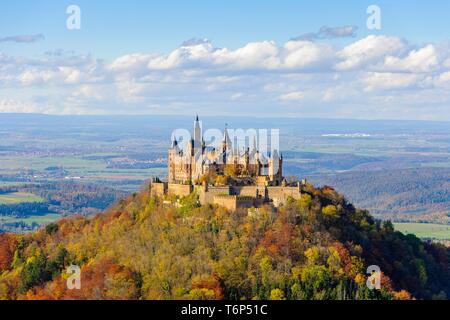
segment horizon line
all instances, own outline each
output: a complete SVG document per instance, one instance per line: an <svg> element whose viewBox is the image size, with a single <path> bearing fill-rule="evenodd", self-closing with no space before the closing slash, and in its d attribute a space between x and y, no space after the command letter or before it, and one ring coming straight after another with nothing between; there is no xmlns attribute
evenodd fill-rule
<svg viewBox="0 0 450 320"><path fill-rule="evenodd" d="M307 116L309 117L295 116L279 116L281 115L274 116L268 115L266 116L262 115L258 116L252 115L228 115L224 114L210 115L202 115L200 114L199 118L214 118L223 117L232 118L249 117L257 119L275 119L320 120L347 121L356 121L379 122L385 121L416 122L450 123L450 120L418 119L405 119L383 118L378 119L337 117L333 118L319 117L315 117ZM151 117L149 116L158 117L170 117L177 118L191 116L195 119L197 113L175 114L150 114L146 113L140 114L54 114L26 112L0 112L0 117L3 115L30 116L62 117L135 117Z"/></svg>

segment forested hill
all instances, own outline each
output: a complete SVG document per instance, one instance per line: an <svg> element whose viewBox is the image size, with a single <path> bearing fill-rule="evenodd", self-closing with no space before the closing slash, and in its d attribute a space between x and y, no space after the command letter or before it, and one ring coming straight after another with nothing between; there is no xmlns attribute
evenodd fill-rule
<svg viewBox="0 0 450 320"><path fill-rule="evenodd" d="M385 220L428 222L433 222L446 224L450 222L450 168L431 168L423 167L412 169L378 170L357 170L328 175L312 176L309 180L315 184L322 185L331 185L343 193L357 205L369 209L372 213L380 216Z"/></svg>
<svg viewBox="0 0 450 320"><path fill-rule="evenodd" d="M194 195L173 203L150 197L148 189L119 202L115 207L92 218L76 217L60 221L36 232L24 235L0 234L0 299L411 299L437 299L450 297L449 250L443 246L421 242L418 238L394 231L391 223L375 221L366 211L356 209L331 188L317 189L310 186L300 201L292 201L274 213L267 207L254 212L241 211L229 212L222 208L211 206L198 206ZM80 265L82 273L82 290L67 290L65 269L72 264ZM383 273L381 291L370 291L366 285L368 265L378 265Z"/></svg>

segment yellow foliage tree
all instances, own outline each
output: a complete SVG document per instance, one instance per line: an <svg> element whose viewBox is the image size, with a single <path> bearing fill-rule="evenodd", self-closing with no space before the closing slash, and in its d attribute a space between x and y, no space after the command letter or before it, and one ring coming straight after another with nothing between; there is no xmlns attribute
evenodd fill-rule
<svg viewBox="0 0 450 320"><path fill-rule="evenodd" d="M228 177L226 176L220 175L216 177L215 182L216 185L227 185L228 183Z"/></svg>
<svg viewBox="0 0 450 320"><path fill-rule="evenodd" d="M328 205L322 209L322 213L326 216L332 217L335 218L339 216L336 206L332 205Z"/></svg>
<svg viewBox="0 0 450 320"><path fill-rule="evenodd" d="M313 247L308 249L307 249L304 254L306 256L308 264L312 265L316 263L318 261L319 255L319 250L317 247Z"/></svg>
<svg viewBox="0 0 450 320"><path fill-rule="evenodd" d="M269 300L286 300L285 296L283 291L279 289L272 289L270 295Z"/></svg>
<svg viewBox="0 0 450 320"><path fill-rule="evenodd" d="M236 177L238 174L237 167L234 165L226 165L224 169L224 175L228 177Z"/></svg>

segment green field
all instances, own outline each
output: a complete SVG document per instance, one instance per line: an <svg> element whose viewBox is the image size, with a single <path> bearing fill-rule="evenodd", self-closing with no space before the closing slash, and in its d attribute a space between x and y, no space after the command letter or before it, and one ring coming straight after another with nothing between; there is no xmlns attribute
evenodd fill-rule
<svg viewBox="0 0 450 320"><path fill-rule="evenodd" d="M0 204L16 204L21 203L38 202L42 202L45 200L40 197L36 195L29 193L19 192L16 192L12 193L0 194Z"/></svg>
<svg viewBox="0 0 450 320"><path fill-rule="evenodd" d="M18 218L6 216L0 216L0 223L15 223L22 222L31 225L32 223L36 223L40 225L49 223L53 222L62 218L62 216L58 214L55 214L51 213L53 214L40 215L32 216L28 216L25 218Z"/></svg>
<svg viewBox="0 0 450 320"><path fill-rule="evenodd" d="M164 175L166 172L166 168L162 167L143 169L112 169L108 168L104 160L86 160L82 156L74 157L70 156L64 157L32 157L2 156L0 159L0 174L15 174L19 171L25 169L32 169L41 173L47 174L46 168L52 166L60 166L67 170L69 176L76 176L81 177L80 182L105 182L109 181L116 182L125 181L124 184L127 184L126 180L139 180L143 181L150 177ZM107 155L109 154L96 153L84 155L86 156ZM132 190L138 189L141 183L132 185ZM42 180L48 181L52 181L54 178L42 178ZM18 184L9 182L3 185L16 185ZM39 181L39 178L34 180ZM61 178L57 178L59 181Z"/></svg>
<svg viewBox="0 0 450 320"><path fill-rule="evenodd" d="M420 238L429 238L439 240L450 240L450 225L435 224L415 223L395 223L395 229L405 234L413 234Z"/></svg>

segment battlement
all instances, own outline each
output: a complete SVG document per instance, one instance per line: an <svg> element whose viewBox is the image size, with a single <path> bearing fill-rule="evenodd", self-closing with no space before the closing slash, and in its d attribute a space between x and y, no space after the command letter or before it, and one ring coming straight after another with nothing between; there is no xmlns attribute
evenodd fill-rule
<svg viewBox="0 0 450 320"><path fill-rule="evenodd" d="M275 207L279 207L286 203L289 198L300 199L302 194L302 184L298 182L297 186L282 186L278 187L264 186L209 186L206 184L199 186L180 184L176 184L164 182L152 182L150 187L152 196L174 195L180 197L189 196L192 192L196 192L202 205L211 204L219 205L233 211L239 208L249 208L253 207L258 208L265 204L270 204Z"/></svg>

